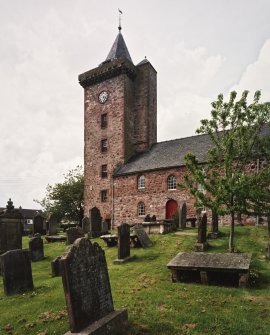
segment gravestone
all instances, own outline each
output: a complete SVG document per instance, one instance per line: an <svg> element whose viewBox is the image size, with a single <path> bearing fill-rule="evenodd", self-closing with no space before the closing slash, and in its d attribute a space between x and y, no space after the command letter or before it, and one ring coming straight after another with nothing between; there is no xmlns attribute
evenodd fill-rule
<svg viewBox="0 0 270 335"><path fill-rule="evenodd" d="M33 285L31 265L29 254L29 250L10 250L0 256L1 262L1 272L3 279L4 291L6 295L10 295L22 293L29 290L33 290Z"/></svg>
<svg viewBox="0 0 270 335"><path fill-rule="evenodd" d="M187 210L187 207L185 202L184 202L180 204L179 213L179 228L184 229L186 228Z"/></svg>
<svg viewBox="0 0 270 335"><path fill-rule="evenodd" d="M90 235L93 237L98 237L102 235L103 235L102 228L102 217L101 217L99 209L97 207L93 207L89 212L90 224Z"/></svg>
<svg viewBox="0 0 270 335"><path fill-rule="evenodd" d="M48 228L47 235L55 235L57 234L57 230L58 222L57 218L55 214L51 214L49 217L48 222Z"/></svg>
<svg viewBox="0 0 270 335"><path fill-rule="evenodd" d="M44 234L44 227L43 227L45 219L42 215L38 214L36 214L33 218L33 235L37 233L40 234Z"/></svg>
<svg viewBox="0 0 270 335"><path fill-rule="evenodd" d="M31 261L36 262L34 261L39 261L44 259L44 255L43 240L40 235L41 234L35 234L33 238L30 239L29 243L29 247L30 257Z"/></svg>
<svg viewBox="0 0 270 335"><path fill-rule="evenodd" d="M90 221L88 217L86 215L82 220L82 228L84 233L89 233L90 231Z"/></svg>
<svg viewBox="0 0 270 335"><path fill-rule="evenodd" d="M219 237L220 235L221 237L221 234L218 228L218 220L219 218L217 213L213 210L212 211L211 229L211 232L206 236L211 239L215 239Z"/></svg>
<svg viewBox="0 0 270 335"><path fill-rule="evenodd" d="M66 230L67 236L66 244L73 244L77 238L79 238L84 237L84 233L82 229L79 227L71 227Z"/></svg>
<svg viewBox="0 0 270 335"><path fill-rule="evenodd" d="M195 246L195 251L203 251L207 250L209 246L206 240L207 226L207 216L204 212L199 218L198 227L198 241Z"/></svg>
<svg viewBox="0 0 270 335"><path fill-rule="evenodd" d="M150 222L151 220L150 216L151 215L147 214L144 219L144 222Z"/></svg>
<svg viewBox="0 0 270 335"><path fill-rule="evenodd" d="M143 224L135 224L133 230L134 228L134 232L136 235L143 248L151 247L152 245L152 243L149 237L145 231L142 225Z"/></svg>
<svg viewBox="0 0 270 335"><path fill-rule="evenodd" d="M121 263L126 261L130 259L131 258L130 253L130 226L127 224L123 224L118 227L117 226L118 232L118 259L117 259L113 262L117 263Z"/></svg>
<svg viewBox="0 0 270 335"><path fill-rule="evenodd" d="M61 256L57 256L51 263L51 267L52 277L60 276L61 275L61 271L60 262Z"/></svg>
<svg viewBox="0 0 270 335"><path fill-rule="evenodd" d="M154 215L152 216L150 221L152 222L156 222L157 220L156 221L156 216Z"/></svg>
<svg viewBox="0 0 270 335"><path fill-rule="evenodd" d="M109 278L106 261L105 254L101 247L96 243L92 244L87 238L82 238L76 240L72 247L63 255L60 261L64 289L71 331L64 335L72 334L72 332L80 332L87 335L94 334L114 334L123 328L127 322L127 310L114 311L114 309Z"/></svg>
<svg viewBox="0 0 270 335"><path fill-rule="evenodd" d="M22 226L23 218L21 214L18 210L14 209L13 202L9 198L6 208L0 215L0 255L10 250L22 249Z"/></svg>

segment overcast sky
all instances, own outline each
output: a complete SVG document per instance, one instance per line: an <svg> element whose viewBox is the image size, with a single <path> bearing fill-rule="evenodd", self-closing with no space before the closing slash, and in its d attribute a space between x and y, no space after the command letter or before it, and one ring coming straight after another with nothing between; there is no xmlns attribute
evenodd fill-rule
<svg viewBox="0 0 270 335"><path fill-rule="evenodd" d="M0 0L0 207L5 205L10 196L16 207L20 205L24 208L39 208L33 199L41 199L45 194L46 184L63 181L63 174L83 163L83 90L78 83L77 75L99 65L106 57L118 33L118 7L123 11L122 32L134 64L138 63L146 56L158 72L158 141L184 137L194 135L200 119L208 117L211 109L210 104L220 92L226 96L233 88L240 93L246 88L253 94L255 90L262 89L262 101L270 101L270 0L264 0L121 0L117 1L109 0L98 1L94 0Z"/></svg>

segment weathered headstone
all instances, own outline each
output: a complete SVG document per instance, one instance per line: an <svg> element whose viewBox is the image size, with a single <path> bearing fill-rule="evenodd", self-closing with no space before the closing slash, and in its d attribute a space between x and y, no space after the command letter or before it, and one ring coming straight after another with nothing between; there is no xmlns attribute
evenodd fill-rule
<svg viewBox="0 0 270 335"><path fill-rule="evenodd" d="M107 221L102 221L102 233L107 233L109 230L109 226Z"/></svg>
<svg viewBox="0 0 270 335"><path fill-rule="evenodd" d="M221 236L221 234L218 228L218 222L219 218L217 213L213 210L212 211L211 229L211 232L206 236L209 238L214 239L219 238L217 237Z"/></svg>
<svg viewBox="0 0 270 335"><path fill-rule="evenodd" d="M152 245L152 243L149 237L145 231L142 225L143 224L136 224L133 229L134 229L134 232L136 235L143 248L151 247Z"/></svg>
<svg viewBox="0 0 270 335"><path fill-rule="evenodd" d="M130 259L131 258L130 253L130 226L127 224L122 224L117 228L118 230L118 259L115 260L115 263L121 263L126 261Z"/></svg>
<svg viewBox="0 0 270 335"><path fill-rule="evenodd" d="M60 262L61 256L57 256L51 263L51 264L52 277L60 276L61 275L61 271Z"/></svg>
<svg viewBox="0 0 270 335"><path fill-rule="evenodd" d="M73 244L77 238L79 238L84 237L84 233L82 229L79 227L71 227L66 230L67 236L66 244Z"/></svg>
<svg viewBox="0 0 270 335"><path fill-rule="evenodd" d="M22 223L23 219L21 214L18 210L14 209L13 203L10 198L5 210L0 214L0 254L7 252L5 251L20 249L22 248Z"/></svg>
<svg viewBox="0 0 270 335"><path fill-rule="evenodd" d="M51 214L49 217L48 222L48 229L47 234L50 235L55 235L57 234L57 230L58 222L57 218L55 214Z"/></svg>
<svg viewBox="0 0 270 335"><path fill-rule="evenodd" d="M179 228L184 229L186 228L187 210L187 207L185 202L184 202L180 204L179 211Z"/></svg>
<svg viewBox="0 0 270 335"><path fill-rule="evenodd" d="M37 233L39 234L43 234L44 232L44 223L45 219L42 215L38 214L36 214L33 218L33 235Z"/></svg>
<svg viewBox="0 0 270 335"><path fill-rule="evenodd" d="M156 222L156 216L154 215L152 216L150 221L152 222Z"/></svg>
<svg viewBox="0 0 270 335"><path fill-rule="evenodd" d="M43 240L40 235L41 234L35 234L33 238L30 239L29 243L29 247L30 257L31 261L36 262L34 261L39 261L44 259L44 255Z"/></svg>
<svg viewBox="0 0 270 335"><path fill-rule="evenodd" d="M150 222L151 220L150 216L151 215L147 214L144 219L144 222Z"/></svg>
<svg viewBox="0 0 270 335"><path fill-rule="evenodd" d="M60 261L64 289L69 319L71 332L66 333L66 335L82 331L81 333L89 335L92 334L114 334L124 327L127 322L127 310L114 311L114 309L107 267L105 255L101 247L97 243L92 244L87 238L76 239L76 241L70 249L70 250L63 255Z"/></svg>
<svg viewBox="0 0 270 335"><path fill-rule="evenodd" d="M93 237L98 237L102 235L103 235L102 230L102 217L101 217L99 209L97 207L93 207L89 212L90 224L90 235Z"/></svg>
<svg viewBox="0 0 270 335"><path fill-rule="evenodd" d="M90 231L90 221L88 217L86 215L82 220L82 228L84 233L89 233Z"/></svg>
<svg viewBox="0 0 270 335"><path fill-rule="evenodd" d="M198 241L195 246L195 251L203 251L207 250L209 245L208 244L206 240L207 226L207 216L204 212L199 218L198 227Z"/></svg>
<svg viewBox="0 0 270 335"><path fill-rule="evenodd" d="M33 290L33 283L32 276L31 263L28 250L10 250L0 256L1 260L1 273L3 277L3 282L5 294L8 295L22 293L29 290Z"/></svg>

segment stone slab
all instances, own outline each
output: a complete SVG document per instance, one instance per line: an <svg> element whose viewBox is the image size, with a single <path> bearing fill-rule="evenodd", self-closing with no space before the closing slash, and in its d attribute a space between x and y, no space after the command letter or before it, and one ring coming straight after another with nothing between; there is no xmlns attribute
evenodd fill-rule
<svg viewBox="0 0 270 335"><path fill-rule="evenodd" d="M62 235L58 235L50 236L46 235L45 238L47 241L48 242L50 243L55 242L66 242L66 238L67 240L66 236Z"/></svg>
<svg viewBox="0 0 270 335"><path fill-rule="evenodd" d="M140 224L135 224L133 230L134 228L134 231L143 248L147 248L152 246L152 243L149 237L145 231L142 225Z"/></svg>

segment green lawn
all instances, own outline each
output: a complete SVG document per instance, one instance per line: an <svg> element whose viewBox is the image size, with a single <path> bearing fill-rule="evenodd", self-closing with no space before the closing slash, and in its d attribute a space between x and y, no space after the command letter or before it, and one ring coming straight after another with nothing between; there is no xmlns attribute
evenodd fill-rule
<svg viewBox="0 0 270 335"><path fill-rule="evenodd" d="M166 266L170 259L181 251L192 251L196 239L195 235L185 236L173 234L163 235L151 235L154 246L148 249L131 249L131 254L136 256L131 262L118 265L112 264L117 255L117 248L107 248L101 239L94 239L105 249L109 271L115 308L124 307L128 309L130 326L128 334L133 335L146 334L153 335L162 334L167 335L191 334L204 335L208 334L221 335L270 335L270 261L265 259L265 247L267 239L267 229L260 227L237 227L235 236L236 250L243 252L252 252L252 270L253 286L244 289L210 286L188 283L172 283L170 273ZM50 263L55 256L59 255L65 250L66 246L60 243L49 244L45 242L45 254L47 258L40 262L32 263L33 276L35 291L26 294L9 297L4 296L2 280L0 284L0 334L17 334L38 335L64 334L69 328L66 311L61 277L52 278L50 274ZM222 228L226 236L214 241L210 241L211 247L209 252L222 252L227 251L228 239L228 228ZM23 239L24 247L28 246L28 236ZM196 232L189 228L188 232Z"/></svg>

